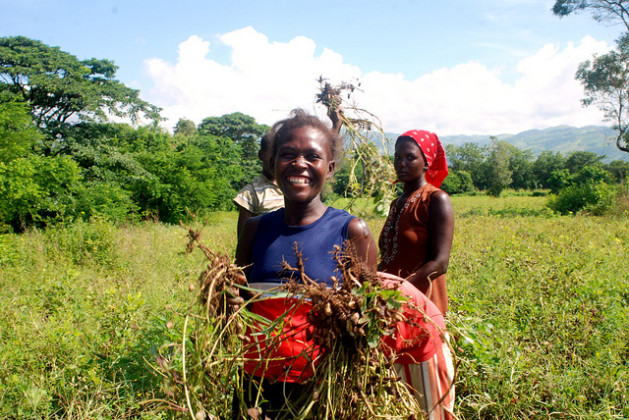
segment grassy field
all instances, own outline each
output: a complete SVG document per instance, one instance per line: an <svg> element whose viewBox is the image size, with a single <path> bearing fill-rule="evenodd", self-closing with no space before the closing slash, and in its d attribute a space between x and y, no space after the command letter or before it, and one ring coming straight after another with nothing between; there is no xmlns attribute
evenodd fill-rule
<svg viewBox="0 0 629 420"><path fill-rule="evenodd" d="M449 274L451 309L448 321L455 344L458 367L456 414L463 419L589 418L629 418L629 231L627 218L557 217L544 209L545 197L513 196L498 198L480 196L452 197L457 225ZM188 289L206 264L199 251L185 256L186 232L182 227L150 223L119 227L96 222L0 237L0 418L38 419L45 418L105 419L186 417L181 413L156 408L155 400L168 399L168 392L154 367L158 347L178 339L183 320L173 312L185 313L194 298ZM202 231L202 241L213 250L234 254L236 213L217 213L197 225ZM374 216L365 204L353 210L366 218L376 237L384 221Z"/></svg>

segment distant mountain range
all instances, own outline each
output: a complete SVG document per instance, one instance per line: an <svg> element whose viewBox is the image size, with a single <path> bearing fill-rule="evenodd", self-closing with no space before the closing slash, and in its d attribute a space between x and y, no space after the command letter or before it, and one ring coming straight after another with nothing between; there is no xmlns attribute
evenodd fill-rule
<svg viewBox="0 0 629 420"><path fill-rule="evenodd" d="M494 136L499 140L505 141L523 150L529 149L537 156L540 152L548 150L561 153L565 155L575 151L587 151L606 156L605 161L622 160L629 160L629 154L618 150L615 144L616 131L607 126L587 126L579 128L564 125L540 130L536 129L526 131L516 134L500 134ZM444 145L451 144L459 146L465 143L490 144L490 135L455 135L451 136L439 136ZM385 133L389 139L395 139L400 135L395 133Z"/></svg>

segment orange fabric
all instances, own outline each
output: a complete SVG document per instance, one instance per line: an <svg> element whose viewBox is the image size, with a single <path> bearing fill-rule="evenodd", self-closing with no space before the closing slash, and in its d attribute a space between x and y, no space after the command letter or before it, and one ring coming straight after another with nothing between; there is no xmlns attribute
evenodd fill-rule
<svg viewBox="0 0 629 420"><path fill-rule="evenodd" d="M398 204L399 198L394 200L391 204L389 214L382 229L379 239L379 245L381 256L379 270L405 278L409 276L424 264L429 258L429 245L428 241L430 220L429 215L429 208L431 196L439 188L427 183L411 195L400 210ZM445 281L445 274L432 281Z"/></svg>

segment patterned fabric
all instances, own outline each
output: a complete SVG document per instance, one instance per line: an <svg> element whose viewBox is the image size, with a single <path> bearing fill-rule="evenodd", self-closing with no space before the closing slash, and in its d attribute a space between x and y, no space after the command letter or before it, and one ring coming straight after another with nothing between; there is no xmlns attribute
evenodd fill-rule
<svg viewBox="0 0 629 420"><path fill-rule="evenodd" d="M418 144L424 155L428 168L425 175L426 181L435 186L440 187L443 181L448 176L448 169L445 151L439 139L436 134L428 131L420 130L409 130L397 138L407 137L411 138Z"/></svg>
<svg viewBox="0 0 629 420"><path fill-rule="evenodd" d="M428 242L430 221L429 208L432 194L439 190L431 184L425 184L413 193L400 208L399 203L399 198L395 199L391 204L389 213L379 237L380 261L379 270L406 278L424 264L429 258L429 246Z"/></svg>
<svg viewBox="0 0 629 420"><path fill-rule="evenodd" d="M429 360L416 364L395 364L396 371L401 378L412 389L416 399L426 414L426 418L430 420L449 420L454 418L453 412L455 395L454 382L454 369L449 345L446 340L436 353Z"/></svg>
<svg viewBox="0 0 629 420"><path fill-rule="evenodd" d="M278 186L261 173L259 176L241 190L233 200L237 204L255 215L267 213L278 209L284 207L284 198L282 193Z"/></svg>
<svg viewBox="0 0 629 420"><path fill-rule="evenodd" d="M430 333L430 339L424 343L412 345L418 334L400 330L398 322L398 335L402 342L406 343L406 347L397 349L398 357L394 366L398 374L411 389L420 406L427 414L426 418L432 420L448 420L453 419L453 412L455 392L454 387L454 370L444 318L435 305L422 293L410 283L390 274L379 272L378 276L387 284L392 286L397 283L399 289L404 296L408 297L410 303L405 311L405 315L410 311L415 313L416 317L413 321ZM422 315L421 319L417 318L418 313ZM426 351L429 346L431 351Z"/></svg>

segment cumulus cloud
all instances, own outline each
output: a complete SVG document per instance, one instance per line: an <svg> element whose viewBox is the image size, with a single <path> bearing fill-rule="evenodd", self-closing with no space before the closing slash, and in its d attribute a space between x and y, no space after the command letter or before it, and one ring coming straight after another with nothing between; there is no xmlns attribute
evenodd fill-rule
<svg viewBox="0 0 629 420"><path fill-rule="evenodd" d="M594 108L583 108L580 101L583 96L582 87L574 77L578 64L590 58L593 54L606 52L610 47L605 43L586 36L577 44L560 45L548 44L519 62L516 69L518 76L510 83L501 79L501 68L488 68L480 62L473 61L438 70L411 80L400 74L370 72L363 74L358 67L343 62L342 56L328 48L318 52L314 41L305 37L297 37L287 42L273 42L250 26L220 36L219 41L231 51L229 63L221 63L212 57L211 43L194 35L179 45L177 62L172 63L156 57L144 63L154 86L147 92L147 99L162 108L169 127L174 126L180 117L199 122L205 117L218 116L237 111L253 116L260 123L270 124L287 116L291 109L301 107L322 117L324 110L314 102L318 87L317 78L322 75L333 83L361 81L361 88L351 99L380 118L386 132L400 132L412 128L423 128L433 130L443 135L515 133L534 128L544 128L564 124L578 126L602 123L602 113Z"/></svg>

